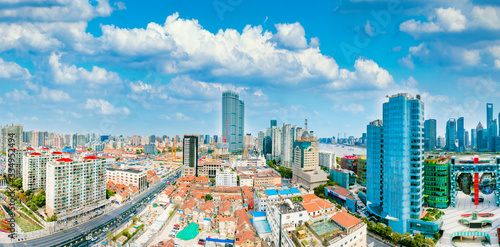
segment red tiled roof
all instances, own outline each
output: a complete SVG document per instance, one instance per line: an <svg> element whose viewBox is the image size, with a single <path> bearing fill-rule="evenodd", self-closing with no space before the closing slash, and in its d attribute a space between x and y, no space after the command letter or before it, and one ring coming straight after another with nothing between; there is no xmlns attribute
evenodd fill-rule
<svg viewBox="0 0 500 247"><path fill-rule="evenodd" d="M88 159L97 160L98 158L94 156L88 156L83 158L84 159Z"/></svg>
<svg viewBox="0 0 500 247"><path fill-rule="evenodd" d="M319 211L321 210L321 209L318 204L317 204L314 202L309 202L307 203L302 203L302 206L306 209L308 213Z"/></svg>
<svg viewBox="0 0 500 247"><path fill-rule="evenodd" d="M43 155L41 153L30 153L30 155L36 156Z"/></svg>
<svg viewBox="0 0 500 247"><path fill-rule="evenodd" d="M73 160L69 158L60 158L62 159L58 159L55 161L62 162L72 162Z"/></svg>
<svg viewBox="0 0 500 247"><path fill-rule="evenodd" d="M303 198L303 202L306 203L313 201L317 199L319 199L319 197L313 194L306 194L308 195L303 195L302 198Z"/></svg>
<svg viewBox="0 0 500 247"><path fill-rule="evenodd" d="M331 216L331 219L346 228L350 228L355 225L362 222L363 221L349 214L344 210L346 209L342 209L341 211Z"/></svg>

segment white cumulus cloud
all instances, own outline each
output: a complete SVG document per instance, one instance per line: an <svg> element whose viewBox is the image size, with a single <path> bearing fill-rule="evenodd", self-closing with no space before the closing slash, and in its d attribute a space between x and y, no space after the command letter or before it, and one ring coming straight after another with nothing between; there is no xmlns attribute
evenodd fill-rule
<svg viewBox="0 0 500 247"><path fill-rule="evenodd" d="M3 79L10 79L14 80L21 79L25 80L31 78L31 75L28 69L22 67L16 63L15 62L11 62L5 61L1 58L0 59L0 78Z"/></svg>
<svg viewBox="0 0 500 247"><path fill-rule="evenodd" d="M126 107L119 108L112 105L112 104L105 100L101 99L87 99L86 103L84 106L85 109L93 110L97 110L97 114L98 113L102 115L106 115L121 114L126 115L130 114L130 110Z"/></svg>
<svg viewBox="0 0 500 247"><path fill-rule="evenodd" d="M346 69L341 69L339 79L331 83L330 86L336 89L349 89L355 87L359 89L368 88L373 88L382 89L386 88L394 82L393 78L388 71L378 66L379 65L372 60L360 58L354 64L355 71L350 71Z"/></svg>

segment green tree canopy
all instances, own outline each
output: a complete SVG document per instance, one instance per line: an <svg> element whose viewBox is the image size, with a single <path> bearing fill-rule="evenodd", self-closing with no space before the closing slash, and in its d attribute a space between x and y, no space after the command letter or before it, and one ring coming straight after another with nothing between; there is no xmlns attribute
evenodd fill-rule
<svg viewBox="0 0 500 247"><path fill-rule="evenodd" d="M402 239L403 235L397 232L393 232L391 236L392 242L396 244L398 244L401 239Z"/></svg>
<svg viewBox="0 0 500 247"><path fill-rule="evenodd" d="M212 200L212 196L210 194L206 194L205 197L205 201L207 201Z"/></svg>

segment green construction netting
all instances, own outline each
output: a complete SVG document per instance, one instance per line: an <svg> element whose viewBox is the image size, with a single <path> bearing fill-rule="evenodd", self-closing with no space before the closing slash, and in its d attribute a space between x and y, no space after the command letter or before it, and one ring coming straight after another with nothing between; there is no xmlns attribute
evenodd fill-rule
<svg viewBox="0 0 500 247"><path fill-rule="evenodd" d="M199 233L198 229L199 225L195 223L190 223L187 227L179 232L176 237L181 239L184 240L190 240L195 238Z"/></svg>

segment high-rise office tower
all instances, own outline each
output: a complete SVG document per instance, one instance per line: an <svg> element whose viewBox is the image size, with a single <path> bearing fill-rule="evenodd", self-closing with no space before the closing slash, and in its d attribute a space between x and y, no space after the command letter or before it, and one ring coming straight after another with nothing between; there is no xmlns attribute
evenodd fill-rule
<svg viewBox="0 0 500 247"><path fill-rule="evenodd" d="M259 153L263 153L264 147L264 143L265 133L262 131L261 130L258 134L258 149Z"/></svg>
<svg viewBox="0 0 500 247"><path fill-rule="evenodd" d="M182 176L186 176L191 175L197 176L198 158L198 136L194 135L184 135L183 142L183 155Z"/></svg>
<svg viewBox="0 0 500 247"><path fill-rule="evenodd" d="M470 136L471 137L470 142L471 147L476 147L477 145L476 141L477 139L476 129L471 129Z"/></svg>
<svg viewBox="0 0 500 247"><path fill-rule="evenodd" d="M277 120L270 120L270 128L277 126Z"/></svg>
<svg viewBox="0 0 500 247"><path fill-rule="evenodd" d="M229 152L234 152L243 149L244 143L244 102L239 99L239 94L235 92L228 91L224 91L222 95L222 131L227 143L229 144Z"/></svg>
<svg viewBox="0 0 500 247"><path fill-rule="evenodd" d="M464 119L463 117L459 117L457 121L457 133L458 147L458 151L460 152L464 152L465 150L466 145L465 144L465 132Z"/></svg>
<svg viewBox="0 0 500 247"><path fill-rule="evenodd" d="M495 145L494 138L498 135L497 130L498 128L496 119L494 119L490 121L490 127L488 130L488 146L489 150L494 152L495 150Z"/></svg>
<svg viewBox="0 0 500 247"><path fill-rule="evenodd" d="M487 129L484 129L481 123L482 122L479 122L476 128L476 143L477 151L481 152L485 152L488 151L488 136Z"/></svg>
<svg viewBox="0 0 500 247"><path fill-rule="evenodd" d="M493 105L492 103L488 103L486 104L487 116L487 129L490 129L490 123L493 119Z"/></svg>
<svg viewBox="0 0 500 247"><path fill-rule="evenodd" d="M448 120L446 126L446 148L448 151L455 152L457 151L457 148L455 143L457 138L457 128L456 120L453 118L452 118Z"/></svg>
<svg viewBox="0 0 500 247"><path fill-rule="evenodd" d="M370 123L367 128L368 139L367 154L367 170L368 174L367 191L368 209L372 214L385 219L395 232L403 233L410 232L419 224L425 224L419 220L423 207L423 163L424 159L423 144L424 106L419 94L414 98L410 94L401 93L389 97L389 102L383 103L383 121L377 121Z"/></svg>
<svg viewBox="0 0 500 247"><path fill-rule="evenodd" d="M470 136L468 131L466 129L465 134L465 147L469 147L470 145Z"/></svg>
<svg viewBox="0 0 500 247"><path fill-rule="evenodd" d="M246 150L250 150L253 149L254 143L253 137L251 133L247 133L244 137L244 147Z"/></svg>
<svg viewBox="0 0 500 247"><path fill-rule="evenodd" d="M424 123L424 140L428 140L426 142L428 143L426 151L433 150L436 148L436 120L434 119L426 119Z"/></svg>
<svg viewBox="0 0 500 247"><path fill-rule="evenodd" d="M151 135L150 138L150 143L154 144L156 141L156 136L155 135Z"/></svg>

